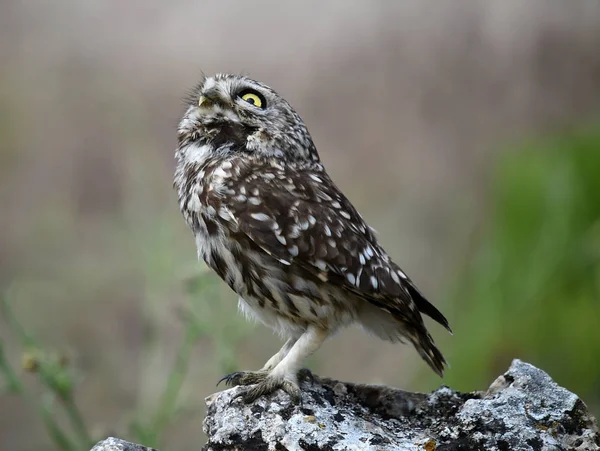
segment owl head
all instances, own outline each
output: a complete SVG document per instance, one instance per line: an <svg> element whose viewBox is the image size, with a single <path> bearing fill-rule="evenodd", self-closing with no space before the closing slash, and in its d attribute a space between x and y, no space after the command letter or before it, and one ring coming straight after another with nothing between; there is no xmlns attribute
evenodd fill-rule
<svg viewBox="0 0 600 451"><path fill-rule="evenodd" d="M311 137L303 121L286 100L269 87L261 83L241 75L219 74L203 78L187 99L187 109L178 129L180 149L193 144L207 146L213 151L221 154L239 152L254 156L283 158L290 160L303 160L318 161L319 158Z"/></svg>

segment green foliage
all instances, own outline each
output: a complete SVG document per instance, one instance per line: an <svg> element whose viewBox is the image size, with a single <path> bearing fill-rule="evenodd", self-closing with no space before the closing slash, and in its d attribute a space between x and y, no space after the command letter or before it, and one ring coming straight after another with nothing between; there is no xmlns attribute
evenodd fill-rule
<svg viewBox="0 0 600 451"><path fill-rule="evenodd" d="M600 251L600 127L590 127L545 140L533 141L512 152L502 154L495 174L490 201L490 221L478 248L457 289L453 304L455 311L453 350L450 356L452 367L445 382L455 387L467 390L485 386L515 358L521 358L544 368L561 384L576 392L592 405L600 406Z"/></svg>
<svg viewBox="0 0 600 451"><path fill-rule="evenodd" d="M236 366L235 350L240 340L244 339L250 328L238 325L228 330L219 326L231 315L231 303L219 302L220 294L216 278L205 270L187 278L186 284L189 303L181 316L184 325L182 338L175 353L174 363L162 388L158 390L155 406L150 410L142 408L137 409L129 426L128 438L151 447L159 447L166 430L187 407L182 403L181 394L195 346L203 338L210 339L214 348L218 368L224 372L232 371ZM0 313L22 348L21 372L17 371L5 355L3 343L0 339L0 377L4 377L7 391L18 395L36 408L50 438L57 450L72 451L91 448L96 441L106 437L92 437L76 403L76 391L80 379L64 355L46 350L41 342L23 328L12 311L10 301L5 297L0 299ZM35 396L24 380L25 373L36 374L43 393L41 397ZM68 422L67 426L57 419L61 409ZM153 343L150 339L146 344L153 351ZM208 298L216 301L209 306Z"/></svg>
<svg viewBox="0 0 600 451"><path fill-rule="evenodd" d="M37 374L39 381L46 389L41 399L37 399L20 379L3 352L0 352L0 373L4 375L7 382L7 390L20 395L31 404L35 405L43 421L49 436L59 449L67 451L90 448L93 443L73 396L76 383L76 375L68 367L66 358L58 354L45 352L35 338L23 329L12 312L7 298L3 296L0 300L0 311L23 348L22 367L24 371ZM66 430L57 420L54 414L56 400L58 400L70 424L70 430Z"/></svg>

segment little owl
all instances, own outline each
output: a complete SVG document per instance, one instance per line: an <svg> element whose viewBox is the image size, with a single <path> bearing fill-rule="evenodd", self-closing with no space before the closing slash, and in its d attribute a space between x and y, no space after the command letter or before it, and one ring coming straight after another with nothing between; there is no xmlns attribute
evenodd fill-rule
<svg viewBox="0 0 600 451"><path fill-rule="evenodd" d="M342 327L354 323L380 338L393 342L409 341L440 377L447 363L426 329L421 314L427 315L451 331L446 318L424 297L411 280L390 258L378 242L373 231L327 174L305 124L288 103L268 86L243 76L220 74L213 77L204 77L193 91L178 130L177 166L174 179L181 211L195 238L198 254L239 296L239 309L248 316L254 317L287 339L280 351L268 360L261 370L253 372L237 372L224 377L228 384L248 386L239 393L247 403L281 387L295 402L301 401L298 377L303 361L320 347L324 341Z"/></svg>

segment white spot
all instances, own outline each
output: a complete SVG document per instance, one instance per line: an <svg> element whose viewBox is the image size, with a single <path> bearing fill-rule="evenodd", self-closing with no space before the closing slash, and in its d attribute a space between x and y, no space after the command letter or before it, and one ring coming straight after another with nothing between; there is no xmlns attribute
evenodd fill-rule
<svg viewBox="0 0 600 451"><path fill-rule="evenodd" d="M335 240L331 239L330 240L329 238L327 242L330 247L335 248L336 248L336 244Z"/></svg>
<svg viewBox="0 0 600 451"><path fill-rule="evenodd" d="M325 224L324 227L324 232L326 236L331 236L332 234L331 235L331 230L327 224Z"/></svg>
<svg viewBox="0 0 600 451"><path fill-rule="evenodd" d="M359 258L361 265L365 265L366 261L366 260L363 254L361 253L359 253Z"/></svg>
<svg viewBox="0 0 600 451"><path fill-rule="evenodd" d="M398 269L398 273L402 278L406 279L408 278L406 274L400 269Z"/></svg>
<svg viewBox="0 0 600 451"><path fill-rule="evenodd" d="M315 259L314 265L318 268L323 271L325 271L327 270L327 266L325 261L318 259L316 261Z"/></svg>
<svg viewBox="0 0 600 451"><path fill-rule="evenodd" d="M276 237L279 242L284 245L288 244L287 243L287 241L285 237L281 235L277 234L276 233Z"/></svg>
<svg viewBox="0 0 600 451"><path fill-rule="evenodd" d="M239 190L241 194L247 195L245 194L247 194L246 189L244 186L240 186Z"/></svg>
<svg viewBox="0 0 600 451"><path fill-rule="evenodd" d="M340 210L340 214L345 218L347 219L351 219L351 215L347 212L343 210Z"/></svg>
<svg viewBox="0 0 600 451"><path fill-rule="evenodd" d="M248 202L253 205L259 205L261 204L261 200L259 198L255 197L250 197L249 199L248 197Z"/></svg>
<svg viewBox="0 0 600 451"><path fill-rule="evenodd" d="M235 199L236 201L241 202L246 202L247 198L245 195L241 194L240 194L235 197Z"/></svg>
<svg viewBox="0 0 600 451"><path fill-rule="evenodd" d="M292 245L292 246L288 248L289 253L293 256L295 257L298 256L299 250L297 246L296 245Z"/></svg>
<svg viewBox="0 0 600 451"><path fill-rule="evenodd" d="M365 250L364 251L365 254L369 259L373 257L374 256L374 252L372 248L373 247L367 246Z"/></svg>
<svg viewBox="0 0 600 451"><path fill-rule="evenodd" d="M291 226L290 226L288 233L288 236L291 238L297 238L300 236L300 232L301 230L299 226L295 225Z"/></svg>
<svg viewBox="0 0 600 451"><path fill-rule="evenodd" d="M334 208L339 209L341 208L341 204L337 201L332 202L331 204Z"/></svg>
<svg viewBox="0 0 600 451"><path fill-rule="evenodd" d="M252 190L252 194L253 196L257 196L259 195L259 191L258 188L253 188Z"/></svg>
<svg viewBox="0 0 600 451"><path fill-rule="evenodd" d="M346 276L350 284L354 285L356 281L356 279L354 275L348 272Z"/></svg>
<svg viewBox="0 0 600 451"><path fill-rule="evenodd" d="M400 284L400 280L397 274L396 273L392 271L393 272L390 272L391 277L394 282L398 284L399 282Z"/></svg>
<svg viewBox="0 0 600 451"><path fill-rule="evenodd" d="M220 178L224 178L228 177L228 174L224 171L222 167L218 167L218 168L214 170L213 175Z"/></svg>
<svg viewBox="0 0 600 451"><path fill-rule="evenodd" d="M276 178L276 175L272 173L265 173L261 175L263 175L263 178L271 180Z"/></svg>
<svg viewBox="0 0 600 451"><path fill-rule="evenodd" d="M370 279L372 285L374 289L377 289L378 287L378 281L376 277L375 276L371 276Z"/></svg>
<svg viewBox="0 0 600 451"><path fill-rule="evenodd" d="M226 220L230 220L231 219L231 215L227 209L223 207L220 207L218 213L219 217L220 217Z"/></svg>
<svg viewBox="0 0 600 451"><path fill-rule="evenodd" d="M259 221L267 221L272 219L266 214L262 213L261 213L251 213L250 216L255 219Z"/></svg>
<svg viewBox="0 0 600 451"><path fill-rule="evenodd" d="M316 223L317 222L315 217L311 215L309 215L308 218L308 220L311 225L315 225Z"/></svg>
<svg viewBox="0 0 600 451"><path fill-rule="evenodd" d="M221 167L224 169L231 169L232 167L232 163L230 161L226 161L222 163Z"/></svg>
<svg viewBox="0 0 600 451"><path fill-rule="evenodd" d="M316 175L312 174L308 175L315 181L319 183L322 183L322 180Z"/></svg>
<svg viewBox="0 0 600 451"><path fill-rule="evenodd" d="M308 230L309 226L309 222L306 220L302 221L300 221L299 226L301 230Z"/></svg>

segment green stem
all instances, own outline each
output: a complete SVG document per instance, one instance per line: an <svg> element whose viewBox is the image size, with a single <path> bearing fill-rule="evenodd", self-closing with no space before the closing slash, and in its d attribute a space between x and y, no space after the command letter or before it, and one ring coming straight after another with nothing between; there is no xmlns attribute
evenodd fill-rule
<svg viewBox="0 0 600 451"><path fill-rule="evenodd" d="M17 335L21 341L23 345L29 347L33 347L35 343L32 337L27 334L24 329L18 321L11 308L7 299L7 295L2 295L4 296L0 296L0 311L6 320L9 326Z"/></svg>
<svg viewBox="0 0 600 451"><path fill-rule="evenodd" d="M67 400L64 404L64 408L75 432L76 432L82 442L87 446L91 447L93 443L86 426L80 411L76 404L71 400Z"/></svg>
<svg viewBox="0 0 600 451"><path fill-rule="evenodd" d="M49 436L59 450L66 451L74 451L78 448L54 419L52 412L44 403L38 403L26 389L24 385L10 366L6 358L0 341L0 369L5 375L8 381L8 386L13 392L18 393L31 405L37 405L37 409ZM28 334L18 321L11 309L6 295L0 297L0 312L10 327L19 338L23 346L32 348L37 347L34 338ZM87 448L92 443L78 409L71 399L67 399L65 403L65 409L74 428ZM61 398L65 399L58 393L46 368L42 365L39 371L40 378L51 391Z"/></svg>
<svg viewBox="0 0 600 451"><path fill-rule="evenodd" d="M55 444L58 449L64 451L75 451L77 448L65 433L52 418L52 413L48 411L47 407L40 406L39 411L43 421L48 434Z"/></svg>
<svg viewBox="0 0 600 451"><path fill-rule="evenodd" d="M43 422L48 435L58 450L65 451L75 451L81 448L74 445L73 441L69 437L54 419L54 416L51 410L46 403L42 401L41 403L37 400L23 387L21 394L29 404L36 407Z"/></svg>
<svg viewBox="0 0 600 451"><path fill-rule="evenodd" d="M185 331L185 336L177 352L175 363L167 381L166 387L160 398L152 425L154 443L146 444L150 446L159 446L160 436L175 414L178 398L189 368L193 347L197 340L199 335L196 329L192 324L187 324Z"/></svg>
<svg viewBox="0 0 600 451"><path fill-rule="evenodd" d="M2 341L0 341L0 373L4 374L4 376L7 382L7 387L9 392L18 394L22 393L24 389L23 385L17 375L12 368L9 363L6 357Z"/></svg>

